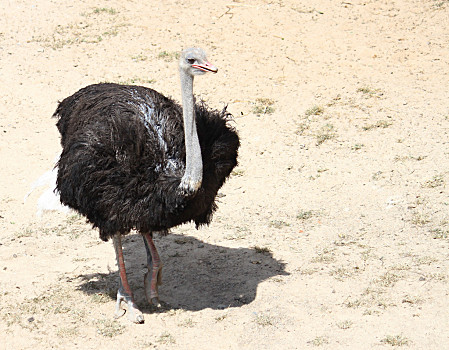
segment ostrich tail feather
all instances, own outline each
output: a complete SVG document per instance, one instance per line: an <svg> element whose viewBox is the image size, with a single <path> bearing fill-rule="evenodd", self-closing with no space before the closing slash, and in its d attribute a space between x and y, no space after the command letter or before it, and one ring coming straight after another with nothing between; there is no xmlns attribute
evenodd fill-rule
<svg viewBox="0 0 449 350"><path fill-rule="evenodd" d="M54 167L53 169L47 171L43 174L32 184L28 193L24 197L24 204L28 198L36 189L40 187L47 186L46 190L42 193L37 202L37 209L36 216L41 217L44 212L49 211L58 211L64 213L68 213L71 209L60 202L60 198L59 193L56 189L56 183L58 168Z"/></svg>

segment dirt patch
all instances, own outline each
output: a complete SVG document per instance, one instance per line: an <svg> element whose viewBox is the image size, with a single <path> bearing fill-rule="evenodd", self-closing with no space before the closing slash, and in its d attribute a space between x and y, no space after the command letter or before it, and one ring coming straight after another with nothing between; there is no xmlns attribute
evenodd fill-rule
<svg viewBox="0 0 449 350"><path fill-rule="evenodd" d="M365 349L399 347L422 349L449 349L449 272L448 158L449 106L448 65L449 5L448 1L330 2L281 1L147 2L104 0L93 6L91 1L2 1L0 24L0 145L2 185L0 211L0 324L5 349L75 348L86 349L147 348L170 349ZM154 311L143 298L144 246L139 235L129 235L123 245L128 258L131 284L145 316L145 325L133 325L125 318L113 319L118 276L112 244L99 241L98 234L77 215L52 213L36 218L37 190L23 203L32 181L51 168L59 150L59 138L52 115L58 101L88 84L106 81L146 85L180 101L180 88L176 60L180 49L195 45L205 48L220 73L194 81L196 94L217 110L227 103L242 140L239 165L221 191L219 208L210 227L196 231L190 224L174 229L172 235L155 239L164 262L163 309Z"/></svg>

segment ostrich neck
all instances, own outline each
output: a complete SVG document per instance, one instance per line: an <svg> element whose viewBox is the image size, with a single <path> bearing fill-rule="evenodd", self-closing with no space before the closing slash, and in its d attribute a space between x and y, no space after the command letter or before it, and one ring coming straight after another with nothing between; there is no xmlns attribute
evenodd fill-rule
<svg viewBox="0 0 449 350"><path fill-rule="evenodd" d="M186 159L186 166L184 175L182 181L188 184L191 190L196 191L201 185L203 168L201 150L197 132L194 107L193 86L193 76L187 74L181 70L181 83L182 97L183 115L185 139Z"/></svg>

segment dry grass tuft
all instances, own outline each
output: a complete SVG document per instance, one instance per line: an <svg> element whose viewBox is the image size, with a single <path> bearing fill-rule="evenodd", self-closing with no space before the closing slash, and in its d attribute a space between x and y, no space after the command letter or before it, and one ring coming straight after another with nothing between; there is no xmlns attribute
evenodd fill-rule
<svg viewBox="0 0 449 350"><path fill-rule="evenodd" d="M164 332L158 337L157 341L158 343L167 345L171 344L175 344L176 342L174 336L167 332Z"/></svg>
<svg viewBox="0 0 449 350"><path fill-rule="evenodd" d="M126 327L122 325L117 321L116 320L104 319L105 320L100 320L96 321L97 331L97 333L105 337L111 338L117 336L125 332Z"/></svg>
<svg viewBox="0 0 449 350"><path fill-rule="evenodd" d="M308 341L308 343L314 346L320 346L325 345L329 343L329 338L326 336L317 336L317 337L310 341Z"/></svg>
<svg viewBox="0 0 449 350"><path fill-rule="evenodd" d="M275 110L273 106L274 104L274 100L266 98L257 98L253 108L252 111L255 114L260 116L261 115L270 114L274 113Z"/></svg>
<svg viewBox="0 0 449 350"><path fill-rule="evenodd" d="M387 335L386 337L381 340L381 343L387 344L393 346L401 346L408 345L412 342L410 340L402 335L397 335L393 336L391 335Z"/></svg>

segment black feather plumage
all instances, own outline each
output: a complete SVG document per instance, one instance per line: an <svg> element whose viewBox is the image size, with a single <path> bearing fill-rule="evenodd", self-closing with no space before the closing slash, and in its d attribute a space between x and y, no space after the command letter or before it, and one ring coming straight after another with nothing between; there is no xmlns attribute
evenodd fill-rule
<svg viewBox="0 0 449 350"><path fill-rule="evenodd" d="M141 232L162 231L192 220L198 225L209 223L216 208L215 198L218 191L237 163L239 140L237 133L228 123L232 116L224 110L218 111L209 109L202 102L195 105L196 122L203 163L203 178L201 187L193 196L187 196L179 190L179 186L185 170L185 153L182 108L172 100L149 88L105 83L87 86L60 102L54 115L58 119L57 126L61 134L61 144L63 148L58 164L57 190L60 194L61 202L82 214L99 230L101 239L106 240L116 233L127 234L132 228Z"/></svg>

